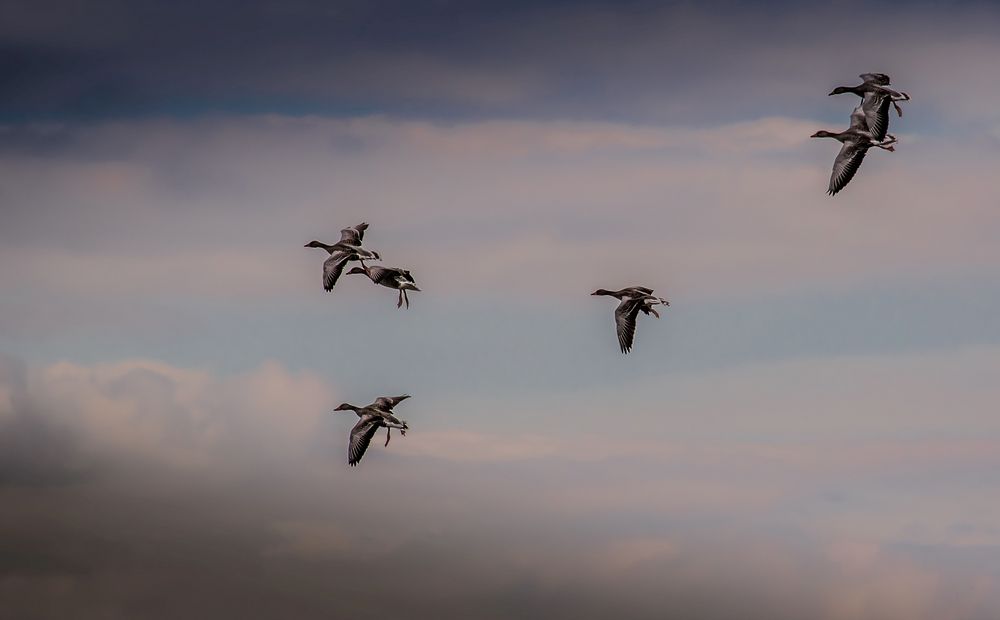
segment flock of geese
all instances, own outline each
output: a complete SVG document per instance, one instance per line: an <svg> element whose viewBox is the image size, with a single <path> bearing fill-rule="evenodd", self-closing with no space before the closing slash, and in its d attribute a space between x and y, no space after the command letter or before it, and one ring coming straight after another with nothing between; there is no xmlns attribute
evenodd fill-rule
<svg viewBox="0 0 1000 620"><path fill-rule="evenodd" d="M902 112L897 102L911 100L908 94L891 89L889 76L879 73L860 74L864 83L853 87L837 87L830 94L854 93L863 100L851 113L849 129L838 133L821 130L810 137L830 137L844 143L834 163L828 194L833 195L842 190L856 174L868 150L873 147L894 151L895 136L888 133L890 103L901 118ZM360 264L349 270L346 275L363 274L374 284L398 290L397 308L410 306L406 291L420 291L409 271L404 269L365 265L365 261L381 260L380 254L361 246L369 224L363 223L343 229L340 241L332 245L313 240L304 247L324 249L330 256L323 262L323 288L328 292L332 291L348 263L354 261ZM385 447L389 442L392 428L404 435L409 425L391 413L395 407L410 395L382 396L363 408L346 403L339 405L334 411L353 411L360 419L351 430L347 460L352 467L358 464L379 428L387 429ZM638 313L660 317L654 306L670 306L666 299L653 295L653 288L632 286L617 290L597 289L592 296L612 296L620 301L613 315L622 355L632 350Z"/></svg>

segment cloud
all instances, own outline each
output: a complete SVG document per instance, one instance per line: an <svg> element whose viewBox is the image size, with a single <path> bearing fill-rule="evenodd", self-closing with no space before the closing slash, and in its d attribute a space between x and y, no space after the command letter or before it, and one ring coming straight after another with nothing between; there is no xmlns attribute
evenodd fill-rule
<svg viewBox="0 0 1000 620"><path fill-rule="evenodd" d="M998 98L996 86L984 79L997 52L994 34L1000 16L993 6L970 2L950 3L946 8L923 2L907 2L905 12L887 3L853 2L843 5L773 3L752 8L735 2L716 2L698 6L642 2L520 3L476 2L414 5L400 2L302 2L287 8L263 2L192 7L186 3L104 3L89 12L59 1L42 3L9 3L4 8L0 41L14 61L0 71L0 82L7 92L0 114L18 119L246 111L335 113L358 109L407 116L435 116L612 119L642 122L733 122L751 116L798 114L804 108L843 118L843 101L828 101L823 97L838 80L853 80L864 70L888 71L915 96L925 124L942 120L964 131L998 119L991 102ZM840 26L851 10L870 16L862 23Z"/></svg>
<svg viewBox="0 0 1000 620"><path fill-rule="evenodd" d="M250 117L191 121L133 121L55 129L64 136L41 157L13 149L5 156L6 219L0 276L8 288L111 299L167 298L280 299L317 287L321 257L300 247L313 237L334 238L341 227L365 219L373 225L369 242L393 264L407 265L435 295L483 295L500 290L537 299L571 296L620 279L647 281L689 299L757 295L847 287L880 280L983 273L998 259L992 233L998 226L984 151L930 136L907 152L874 154L848 194L833 201L822 194L835 146L806 138L817 122L773 117L701 129L604 123L500 121L449 124L376 118ZM940 209L959 193L964 197L961 211Z"/></svg>
<svg viewBox="0 0 1000 620"><path fill-rule="evenodd" d="M0 441L3 445L0 524L10 534L0 545L0 592L21 617L142 615L158 617L241 614L252 608L259 617L354 615L406 615L418 617L599 617L616 609L633 617L735 618L739 617L920 620L941 617L978 620L997 610L996 571L975 560L996 546L996 505L979 485L958 483L993 470L1000 450L988 439L770 442L712 439L660 441L637 432L522 436L472 430L448 431L418 426L385 449L375 445L359 469L343 465L344 435L351 421L325 413L340 395L311 373L293 373L274 363L231 376L144 360L86 366L67 363L31 368L7 359L0 367L0 383L9 405L0 414ZM184 590L183 598L163 590L164 582ZM524 416L544 418L545 403ZM413 399L414 421L426 404Z"/></svg>

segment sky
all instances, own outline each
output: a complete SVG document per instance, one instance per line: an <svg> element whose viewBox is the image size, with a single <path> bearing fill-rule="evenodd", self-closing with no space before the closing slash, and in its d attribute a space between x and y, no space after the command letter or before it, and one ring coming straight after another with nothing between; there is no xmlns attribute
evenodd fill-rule
<svg viewBox="0 0 1000 620"><path fill-rule="evenodd" d="M0 600L16 618L682 618L686 620L989 620L1000 615L1000 416L1000 203L996 174L1000 148L1000 6L973 2L313 2L5 1L0 11ZM897 150L872 152L852 184L832 199L825 192L838 144L809 135L846 127L856 96L826 94L876 70L913 97L890 122ZM413 274L421 289L398 311L394 292L348 275L328 294L321 287L323 252L302 245L368 221L365 245ZM333 407L411 393L395 411L412 429L385 447L376 439L357 468L347 466L347 435L356 418ZM612 326L613 301L589 292L647 285L672 302L659 319L640 317L633 352L622 357Z"/></svg>

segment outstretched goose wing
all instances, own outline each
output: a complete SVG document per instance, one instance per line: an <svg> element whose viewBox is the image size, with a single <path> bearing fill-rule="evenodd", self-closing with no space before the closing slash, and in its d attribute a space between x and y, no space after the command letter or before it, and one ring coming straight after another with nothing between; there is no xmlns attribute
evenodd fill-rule
<svg viewBox="0 0 1000 620"><path fill-rule="evenodd" d="M390 411L402 401L411 397L407 394L399 396L382 396L377 398L374 402L372 406L386 411Z"/></svg>
<svg viewBox="0 0 1000 620"><path fill-rule="evenodd" d="M878 141L884 140L887 132L889 121L889 112L890 98L887 94L880 92L868 92L864 96L861 106L864 116L867 131L871 133L874 139ZM852 127L853 125L853 114L852 116Z"/></svg>
<svg viewBox="0 0 1000 620"><path fill-rule="evenodd" d="M867 148L861 146L857 143L851 142L845 142L835 160L829 186L828 193L834 195L844 188L850 181L856 173L860 166L867 152Z"/></svg>
<svg viewBox="0 0 1000 620"><path fill-rule="evenodd" d="M330 292L341 275L346 264L351 257L353 253L341 251L336 251L323 263L323 282L324 290Z"/></svg>
<svg viewBox="0 0 1000 620"><path fill-rule="evenodd" d="M354 467L361 459L368 447L372 438L380 425L380 420L379 416L369 414L362 417L359 421L352 429L350 434L349 451L349 464Z"/></svg>
<svg viewBox="0 0 1000 620"><path fill-rule="evenodd" d="M638 298L627 298L619 304L615 311L615 315L616 329L622 353L626 354L631 350L634 337L637 316L643 301Z"/></svg>
<svg viewBox="0 0 1000 620"><path fill-rule="evenodd" d="M364 221L358 225L341 230L341 238L340 243L344 243L352 245L361 245L363 239L364 233L368 226Z"/></svg>

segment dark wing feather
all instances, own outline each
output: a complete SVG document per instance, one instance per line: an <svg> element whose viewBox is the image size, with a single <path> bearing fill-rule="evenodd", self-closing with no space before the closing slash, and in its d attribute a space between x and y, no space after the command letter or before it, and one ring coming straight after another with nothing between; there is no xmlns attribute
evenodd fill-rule
<svg viewBox="0 0 1000 620"><path fill-rule="evenodd" d="M346 243L352 245L361 245L363 239L364 233L368 226L364 221L359 225L341 230L341 238L340 243Z"/></svg>
<svg viewBox="0 0 1000 620"><path fill-rule="evenodd" d="M343 272L344 267L353 254L346 252L335 252L323 263L323 282L324 290L330 292Z"/></svg>
<svg viewBox="0 0 1000 620"><path fill-rule="evenodd" d="M368 447L372 438L375 434L380 425L380 417L373 415L364 415L352 429L350 434L349 453L349 464L354 467L361 459Z"/></svg>
<svg viewBox="0 0 1000 620"><path fill-rule="evenodd" d="M398 270L391 268L376 266L371 266L369 269L369 276L374 283L382 285L394 286L396 277L398 276Z"/></svg>
<svg viewBox="0 0 1000 620"><path fill-rule="evenodd" d="M626 354L631 350L634 337L637 316L642 304L640 299L635 299L629 298L621 302L615 311L615 315L616 329L622 353Z"/></svg>
<svg viewBox="0 0 1000 620"><path fill-rule="evenodd" d="M649 295L653 293L653 289L645 287L639 286L635 286L624 289L630 295L634 296L642 294L643 295Z"/></svg>
<svg viewBox="0 0 1000 620"><path fill-rule="evenodd" d="M868 82L884 86L890 84L890 78L888 75L881 73L865 73L858 76L866 82Z"/></svg>
<svg viewBox="0 0 1000 620"><path fill-rule="evenodd" d="M386 411L390 411L402 401L411 397L407 394L391 397L383 396L379 397L374 401L373 406Z"/></svg>
<svg viewBox="0 0 1000 620"><path fill-rule="evenodd" d="M867 152L867 148L860 146L856 143L851 142L847 142L842 147L834 163L828 191L829 195L834 195L844 188L850 181L856 173L860 166Z"/></svg>
<svg viewBox="0 0 1000 620"><path fill-rule="evenodd" d="M887 94L879 92L869 92L865 94L861 107L863 111L867 129L872 135L875 140L879 141L884 140L887 133L889 121L889 112L890 98Z"/></svg>

